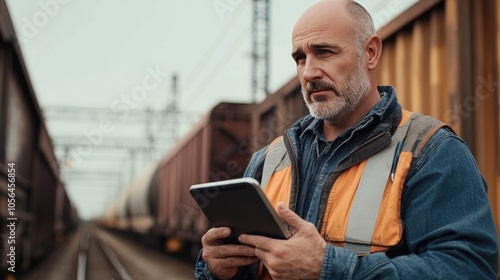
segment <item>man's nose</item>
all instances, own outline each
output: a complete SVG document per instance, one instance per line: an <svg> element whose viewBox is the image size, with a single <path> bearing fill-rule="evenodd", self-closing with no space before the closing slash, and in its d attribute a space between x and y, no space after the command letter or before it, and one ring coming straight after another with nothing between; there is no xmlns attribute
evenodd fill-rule
<svg viewBox="0 0 500 280"><path fill-rule="evenodd" d="M318 67L318 62L313 59L307 59L305 63L304 68L302 75L303 79L309 82L320 79L322 78L323 74L322 70Z"/></svg>

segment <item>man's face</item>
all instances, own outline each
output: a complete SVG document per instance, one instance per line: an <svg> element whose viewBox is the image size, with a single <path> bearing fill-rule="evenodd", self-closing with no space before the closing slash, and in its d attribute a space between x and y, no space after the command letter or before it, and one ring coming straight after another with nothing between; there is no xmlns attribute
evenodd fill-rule
<svg viewBox="0 0 500 280"><path fill-rule="evenodd" d="M301 18L294 29L292 40L292 54L297 66L297 73L301 84L303 96L311 114L315 117L328 120L334 123L341 123L356 107L362 98L366 96L371 89L364 58L364 52L360 52L356 46L354 34L350 18L346 15L334 19L330 17L322 19L321 12L310 19L306 15Z"/></svg>

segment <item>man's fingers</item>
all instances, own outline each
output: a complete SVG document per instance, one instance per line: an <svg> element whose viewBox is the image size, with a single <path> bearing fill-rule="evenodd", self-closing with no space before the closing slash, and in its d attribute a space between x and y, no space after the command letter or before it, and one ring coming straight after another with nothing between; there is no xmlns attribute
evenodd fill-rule
<svg viewBox="0 0 500 280"><path fill-rule="evenodd" d="M259 259L256 257L230 257L228 258L218 259L211 262L209 269L212 270L211 268L222 269L224 269L236 267L249 265L254 263Z"/></svg>
<svg viewBox="0 0 500 280"><path fill-rule="evenodd" d="M203 236L201 241L203 245L215 245L220 244L220 239L222 239L229 236L231 232L230 228L224 227L220 227L218 228L213 228L207 231L207 233Z"/></svg>
<svg viewBox="0 0 500 280"><path fill-rule="evenodd" d="M252 247L258 248L262 250L266 250L266 251L270 250L270 246L268 244L271 239L263 236L243 234L239 236L239 241L244 244L246 244Z"/></svg>
<svg viewBox="0 0 500 280"><path fill-rule="evenodd" d="M301 226L302 225L307 222L302 219L295 213L288 208L284 203L280 201L277 206L278 206L278 214L281 219L287 224L294 229L298 230Z"/></svg>
<svg viewBox="0 0 500 280"><path fill-rule="evenodd" d="M201 239L202 244L212 245L219 244L220 239L227 237L231 234L231 229L225 227L222 227L218 228L212 228L209 230L207 232Z"/></svg>
<svg viewBox="0 0 500 280"><path fill-rule="evenodd" d="M227 244L229 245L224 245L218 246L214 248L217 252L217 256L221 257L236 256L241 256L246 257L244 256L254 257L255 255L255 248L250 246L244 245L235 245Z"/></svg>

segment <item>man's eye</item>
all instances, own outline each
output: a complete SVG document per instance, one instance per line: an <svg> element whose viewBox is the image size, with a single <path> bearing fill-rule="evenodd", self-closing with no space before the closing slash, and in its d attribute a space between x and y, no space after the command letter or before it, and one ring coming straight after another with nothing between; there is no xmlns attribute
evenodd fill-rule
<svg viewBox="0 0 500 280"><path fill-rule="evenodd" d="M317 54L320 55L329 55L333 54L333 52L329 50L318 50Z"/></svg>
<svg viewBox="0 0 500 280"><path fill-rule="evenodd" d="M306 55L299 55L294 58L294 59L297 64L298 64L304 61L306 57L304 56Z"/></svg>

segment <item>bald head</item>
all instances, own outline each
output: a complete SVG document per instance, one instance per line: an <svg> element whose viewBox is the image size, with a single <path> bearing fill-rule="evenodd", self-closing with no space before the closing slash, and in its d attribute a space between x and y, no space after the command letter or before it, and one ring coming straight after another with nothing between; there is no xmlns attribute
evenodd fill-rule
<svg viewBox="0 0 500 280"><path fill-rule="evenodd" d="M302 32L304 26L308 27L316 25L316 26L335 25L342 28L346 28L352 32L353 32L356 46L360 52L363 48L364 42L371 36L376 33L373 21L367 10L357 2L350 0L321 0L314 4L306 10L298 20L293 31L293 37Z"/></svg>

